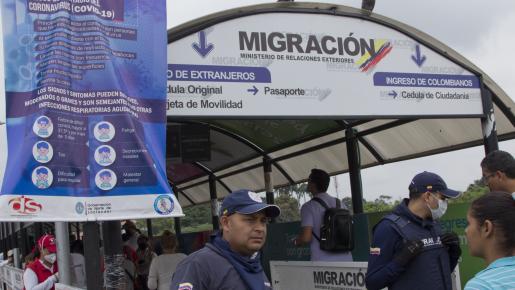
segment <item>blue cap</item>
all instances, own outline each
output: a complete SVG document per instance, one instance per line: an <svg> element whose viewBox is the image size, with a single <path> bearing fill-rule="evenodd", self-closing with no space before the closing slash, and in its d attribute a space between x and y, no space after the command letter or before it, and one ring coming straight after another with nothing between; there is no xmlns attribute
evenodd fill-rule
<svg viewBox="0 0 515 290"><path fill-rule="evenodd" d="M456 198L460 196L461 192L455 190L449 189L443 179L438 175L434 173L425 171L424 172L417 174L412 180L409 186L410 192L424 193L428 191L431 192L439 192L446 197L451 198Z"/></svg>
<svg viewBox="0 0 515 290"><path fill-rule="evenodd" d="M270 218L274 218L280 215L280 210L279 206L263 203L260 196L256 193L246 189L242 189L233 192L224 198L221 209L221 215L230 215L234 213L238 213L247 215L256 213L264 210L265 215Z"/></svg>

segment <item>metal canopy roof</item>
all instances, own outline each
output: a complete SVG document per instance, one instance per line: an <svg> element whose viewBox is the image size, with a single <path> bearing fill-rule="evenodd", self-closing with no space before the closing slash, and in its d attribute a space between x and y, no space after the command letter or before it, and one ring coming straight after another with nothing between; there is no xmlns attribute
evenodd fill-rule
<svg viewBox="0 0 515 290"><path fill-rule="evenodd" d="M168 116L169 125L180 123L198 123L210 125L211 149L211 161L179 164L168 163L167 168L169 180L179 192L179 200L182 206L189 206L210 201L209 174L216 176L218 197L225 197L232 189L247 188L257 191L264 191L263 158L270 158L273 163L272 183L276 187L306 181L310 168L317 167L326 169L332 175L347 172L348 168L346 149L345 129L352 127L357 131L362 169L363 168L481 145L483 141L480 119L426 119L324 120L178 120ZM168 31L168 38L170 43L215 24L237 18L256 14L281 12L294 13L314 13L361 18L393 28L428 46L449 59L473 72L481 78L486 88L492 95L499 140L515 139L515 128L514 101L491 79L477 67L453 50L425 33L391 19L362 10L338 5L311 3L284 2L252 6L224 11L191 21Z"/></svg>

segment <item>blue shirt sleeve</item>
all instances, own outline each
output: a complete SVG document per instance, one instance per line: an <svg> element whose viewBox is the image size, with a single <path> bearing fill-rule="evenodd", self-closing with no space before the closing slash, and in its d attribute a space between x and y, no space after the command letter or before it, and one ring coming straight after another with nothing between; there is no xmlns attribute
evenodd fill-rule
<svg viewBox="0 0 515 290"><path fill-rule="evenodd" d="M389 221L383 219L375 228L371 245L371 250L368 261L368 268L366 276L366 283L367 289L371 290L382 289L392 284L406 269L393 260L393 258L402 245L402 238L396 231L393 224Z"/></svg>

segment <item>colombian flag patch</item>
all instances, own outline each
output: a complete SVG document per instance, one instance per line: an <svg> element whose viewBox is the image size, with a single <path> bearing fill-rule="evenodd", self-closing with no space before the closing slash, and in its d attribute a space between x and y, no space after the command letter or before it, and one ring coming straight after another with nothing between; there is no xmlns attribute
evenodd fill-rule
<svg viewBox="0 0 515 290"><path fill-rule="evenodd" d="M380 255L381 249L379 248L370 248L370 255Z"/></svg>

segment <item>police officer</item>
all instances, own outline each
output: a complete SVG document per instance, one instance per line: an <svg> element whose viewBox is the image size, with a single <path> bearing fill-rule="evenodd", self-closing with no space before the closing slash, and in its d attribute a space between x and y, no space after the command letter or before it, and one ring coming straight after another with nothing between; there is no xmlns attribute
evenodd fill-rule
<svg viewBox="0 0 515 290"><path fill-rule="evenodd" d="M256 193L246 190L238 190L228 195L222 203L220 220L221 232L209 243L203 248L193 253L179 263L172 279L171 290L177 290L242 289L263 290L272 288L263 271L261 264L259 251L263 246L266 239L266 227L268 219L279 216L280 210L278 206L265 204Z"/></svg>
<svg viewBox="0 0 515 290"><path fill-rule="evenodd" d="M434 173L424 171L416 175L409 185L409 199L405 199L389 214L382 219L374 228L373 236L368 263L368 269L366 277L366 287L371 290L387 287L391 290L402 289L415 289L422 290L428 289L452 290L451 273L456 265L461 252L458 235L451 233L443 233L437 220L443 216L447 208L447 198L456 198L461 194L457 191L449 189L441 177Z"/></svg>

